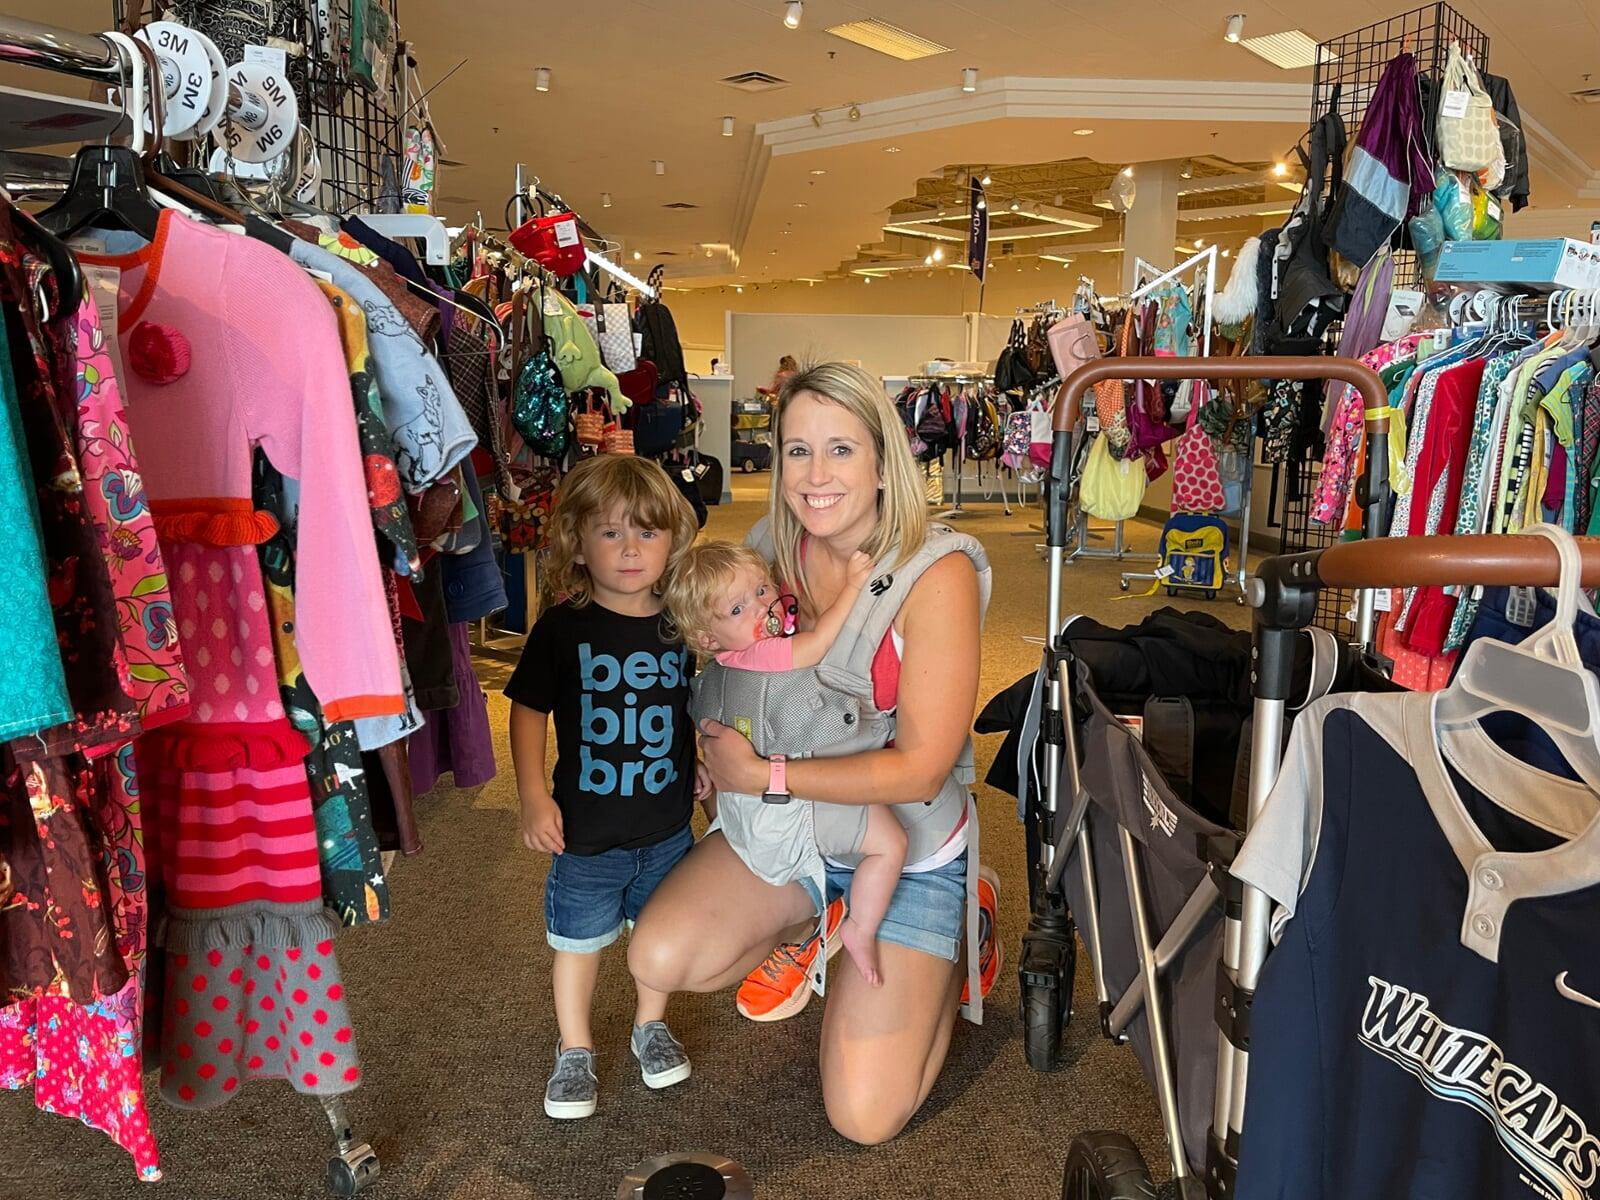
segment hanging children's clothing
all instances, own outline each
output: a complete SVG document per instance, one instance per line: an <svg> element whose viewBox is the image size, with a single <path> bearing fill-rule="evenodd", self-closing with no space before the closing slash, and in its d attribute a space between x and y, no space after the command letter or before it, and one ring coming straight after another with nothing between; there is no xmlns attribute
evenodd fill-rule
<svg viewBox="0 0 1600 1200"><path fill-rule="evenodd" d="M245 1078L284 1077L301 1090L329 1095L355 1086L360 1074L332 941L334 925L322 906L316 832L304 764L307 742L285 719L257 547L277 530L279 522L252 502L250 442L302 483L297 526L296 652L329 720L397 713L402 705L398 664L368 522L349 519L366 507L356 425L337 327L325 298L305 276L269 247L177 217L164 211L154 243L125 254L84 258L120 270L119 340L129 369L129 416L143 447L145 476L157 525L177 582L174 598L180 636L192 652L193 717L144 739L139 777L153 809L152 870L169 896L161 1090L176 1104L206 1108L224 1102Z"/></svg>

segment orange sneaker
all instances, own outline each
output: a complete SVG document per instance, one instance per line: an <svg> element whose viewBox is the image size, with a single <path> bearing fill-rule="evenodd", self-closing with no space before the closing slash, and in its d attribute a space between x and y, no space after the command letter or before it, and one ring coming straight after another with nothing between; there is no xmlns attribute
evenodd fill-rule
<svg viewBox="0 0 1600 1200"><path fill-rule="evenodd" d="M1002 965L1003 951L996 933L999 884L999 878L992 868L980 865L977 892L979 911L979 971L981 996L986 999L992 990ZM969 985L963 984L961 1004L968 1004L970 997Z"/></svg>
<svg viewBox="0 0 1600 1200"><path fill-rule="evenodd" d="M801 943L788 943L777 946L764 962L748 975L738 989L736 1003L738 1011L749 1020L760 1022L780 1021L798 1014L805 1008L812 994L809 982L809 973L822 943L826 943L826 955L829 960L842 948L842 940L835 936L847 913L842 896L830 903L826 915L825 935L820 939L815 935Z"/></svg>

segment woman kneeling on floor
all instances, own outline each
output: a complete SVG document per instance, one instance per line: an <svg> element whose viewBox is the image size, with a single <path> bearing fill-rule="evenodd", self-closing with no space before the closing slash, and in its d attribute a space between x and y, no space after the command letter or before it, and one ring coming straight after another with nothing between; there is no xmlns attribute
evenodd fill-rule
<svg viewBox="0 0 1600 1200"><path fill-rule="evenodd" d="M843 805L892 804L910 839L906 865L877 934L881 986L869 985L846 955L827 977L820 1054L822 1096L831 1125L859 1143L879 1143L898 1135L929 1094L944 1062L968 971L986 993L998 969L993 918L996 896L992 877L976 880L977 821L966 787L971 782L969 730L979 678L980 630L988 573L970 539L929 527L921 485L902 425L877 380L854 366L824 363L788 379L777 402L771 516L750 537L799 600L799 627L808 630L847 586L850 555L861 549L877 564L867 590L873 598L890 594L896 573L913 575L925 547L938 556L913 581L871 661L872 706L893 716L891 744L843 757L810 757L786 763L771 764L736 730L709 720L702 727L703 759L719 792L788 792L798 799ZM739 1010L754 1020L777 1020L803 1009L846 910L854 870L839 862L826 864L827 903L802 881L774 887L755 875L716 831L699 842L667 875L644 908L629 945L629 966L640 985L661 991L717 991L740 981ZM968 921L968 898L976 892L982 914Z"/></svg>

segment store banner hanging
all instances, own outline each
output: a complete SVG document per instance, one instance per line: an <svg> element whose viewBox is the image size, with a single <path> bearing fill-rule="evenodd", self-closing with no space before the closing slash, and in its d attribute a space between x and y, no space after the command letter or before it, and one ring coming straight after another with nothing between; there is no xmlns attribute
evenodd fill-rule
<svg viewBox="0 0 1600 1200"><path fill-rule="evenodd" d="M987 246L989 230L988 214L983 189L977 178L969 176L969 224L967 244L967 264L980 283L984 282L987 260Z"/></svg>

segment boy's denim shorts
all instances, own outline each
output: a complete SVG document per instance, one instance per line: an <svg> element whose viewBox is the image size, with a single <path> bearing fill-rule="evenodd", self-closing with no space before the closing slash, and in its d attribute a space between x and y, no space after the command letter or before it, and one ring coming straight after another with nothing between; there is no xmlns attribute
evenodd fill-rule
<svg viewBox="0 0 1600 1200"><path fill-rule="evenodd" d="M952 862L929 872L902 874L879 929L878 938L948 961L956 961L965 935L965 907L967 896L967 855L965 851ZM829 863L826 870L829 901L843 895L847 901L855 871ZM799 879L819 916L824 909L811 879Z"/></svg>
<svg viewBox="0 0 1600 1200"><path fill-rule="evenodd" d="M686 828L660 842L637 849L615 849L595 855L559 854L553 857L546 881L544 903L548 944L555 950L576 953L594 953L616 941L626 923L630 927L657 886L693 845L692 829Z"/></svg>

